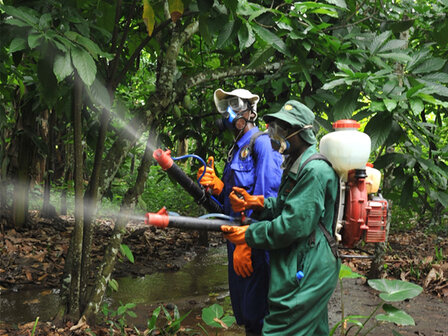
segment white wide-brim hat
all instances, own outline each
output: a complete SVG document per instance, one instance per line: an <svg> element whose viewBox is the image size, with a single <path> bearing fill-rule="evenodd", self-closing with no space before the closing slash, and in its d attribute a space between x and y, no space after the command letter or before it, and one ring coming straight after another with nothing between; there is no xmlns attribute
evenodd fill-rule
<svg viewBox="0 0 448 336"><path fill-rule="evenodd" d="M218 102L223 99L225 99L230 96L236 96L240 98L245 100L249 100L251 104L254 108L255 111L256 109L256 105L260 99L258 95L252 94L249 90L243 89L235 89L231 92L227 92L221 89L217 89L214 93L214 99L215 105L218 109Z"/></svg>

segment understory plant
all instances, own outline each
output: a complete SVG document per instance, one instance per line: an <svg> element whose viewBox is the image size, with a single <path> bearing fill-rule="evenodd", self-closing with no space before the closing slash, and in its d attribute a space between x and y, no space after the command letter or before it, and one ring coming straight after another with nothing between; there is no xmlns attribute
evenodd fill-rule
<svg viewBox="0 0 448 336"><path fill-rule="evenodd" d="M404 326L409 325L415 325L414 319L404 311L393 306L390 302L399 302L413 298L422 293L422 287L409 282L398 280L378 279L368 280L368 285L372 288L380 292L378 297L382 300L369 315L351 315L345 316L343 300L343 278L358 278L363 276L353 271L347 266L343 264L339 274L339 279L341 294L341 306L342 316L340 321L334 326L330 332L330 336L334 335L339 326L341 336L348 335L350 331L353 331L352 335L368 335L377 327L382 323L386 322L393 323ZM371 326L366 325L375 316L375 320ZM402 335L395 330L392 330L394 336ZM380 308L385 312L375 315Z"/></svg>
<svg viewBox="0 0 448 336"><path fill-rule="evenodd" d="M202 320L209 326L214 328L223 329L228 329L234 324L236 320L234 316L226 315L224 313L224 308L220 305L215 303L211 306L202 309ZM206 329L199 323L198 326L203 330L206 335L210 335L209 334ZM217 336L217 331L216 334Z"/></svg>

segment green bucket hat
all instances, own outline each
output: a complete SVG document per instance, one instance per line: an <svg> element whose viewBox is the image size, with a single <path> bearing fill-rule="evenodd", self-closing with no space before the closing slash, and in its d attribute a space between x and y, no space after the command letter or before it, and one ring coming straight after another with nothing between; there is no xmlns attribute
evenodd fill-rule
<svg viewBox="0 0 448 336"><path fill-rule="evenodd" d="M278 112L265 115L263 119L268 123L274 119L278 119L288 123L293 128L302 128L305 126L310 125L312 126L315 118L314 114L308 107L301 103L297 101L293 100L288 100ZM316 144L317 141L313 132L312 128L307 129L299 133L300 137L305 141L310 144Z"/></svg>

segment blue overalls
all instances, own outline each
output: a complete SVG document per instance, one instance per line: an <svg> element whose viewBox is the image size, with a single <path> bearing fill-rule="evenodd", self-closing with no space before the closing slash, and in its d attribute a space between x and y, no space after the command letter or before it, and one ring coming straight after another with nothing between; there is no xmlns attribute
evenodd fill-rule
<svg viewBox="0 0 448 336"><path fill-rule="evenodd" d="M269 137L265 135L258 136L251 149L249 145L252 136L259 131L258 127L254 127L243 135L237 142L233 150L233 157L225 166L222 179L224 186L220 199L224 206L224 213L233 217L238 217L242 215L232 212L229 196L234 185L246 189L249 194L256 195L263 195L267 197L276 197L280 183L282 174L281 166L283 159L280 154L272 149ZM236 274L233 268L233 252L235 247L233 243L227 242L228 258L228 275L230 296L233 310L238 325L245 325L246 332L257 334L261 334L264 318L268 312L267 298L269 283L269 255L265 250L253 249L251 255L254 272L250 277L244 278ZM250 210L245 214L250 217Z"/></svg>

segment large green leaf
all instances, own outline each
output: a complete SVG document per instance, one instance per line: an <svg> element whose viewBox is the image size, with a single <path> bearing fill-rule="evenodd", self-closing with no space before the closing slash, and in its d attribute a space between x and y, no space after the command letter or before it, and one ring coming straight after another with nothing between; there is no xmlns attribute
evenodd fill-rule
<svg viewBox="0 0 448 336"><path fill-rule="evenodd" d="M380 291L380 298L386 301L402 301L408 299L414 298L422 292L422 287L412 283L404 281L399 280L379 279L368 280L369 286L376 290Z"/></svg>
<svg viewBox="0 0 448 336"><path fill-rule="evenodd" d="M269 45L273 47L280 52L288 56L292 56L291 55L285 43L278 36L267 29L256 24L252 26L252 27L256 34Z"/></svg>
<svg viewBox="0 0 448 336"><path fill-rule="evenodd" d="M12 53L16 52L17 51L23 50L27 48L27 43L24 38L18 37L12 40L10 45L9 48L9 52Z"/></svg>
<svg viewBox="0 0 448 336"><path fill-rule="evenodd" d="M238 38L240 47L240 51L251 46L255 41L255 35L251 27L248 23L244 23L238 31Z"/></svg>
<svg viewBox="0 0 448 336"><path fill-rule="evenodd" d="M431 72L438 71L445 65L446 61L446 59L441 58L437 57L433 57L425 61L420 65L415 68L412 72L412 73L416 74L423 73L427 73Z"/></svg>
<svg viewBox="0 0 448 336"><path fill-rule="evenodd" d="M397 101L392 99L384 99L384 103L388 111L391 112L397 107Z"/></svg>
<svg viewBox="0 0 448 336"><path fill-rule="evenodd" d="M31 50L32 49L33 49L40 45L42 39L42 35L39 33L33 33L29 35L28 36L28 44Z"/></svg>
<svg viewBox="0 0 448 336"><path fill-rule="evenodd" d="M67 77L71 75L73 72L73 68L71 60L70 55L69 53L65 53L64 55L56 55L53 67L53 71L56 77L59 82L63 80Z"/></svg>
<svg viewBox="0 0 448 336"><path fill-rule="evenodd" d="M333 113L335 120L343 119L347 119L351 117L353 113L358 107L358 100L360 92L355 89L351 89L343 95L334 107Z"/></svg>
<svg viewBox="0 0 448 336"><path fill-rule="evenodd" d="M444 83L448 83L448 74L446 73L441 72L437 73L433 73L426 75L422 77L423 80L428 81Z"/></svg>
<svg viewBox="0 0 448 336"><path fill-rule="evenodd" d="M104 84L103 84L98 80L96 78L93 84L90 88L91 89L87 91L92 100L95 104L96 105L106 109L109 110L111 109L111 103L109 94L107 89Z"/></svg>
<svg viewBox="0 0 448 336"><path fill-rule="evenodd" d="M32 9L30 8L24 7L20 7L6 6L2 5L1 8L8 14L36 28L38 27L39 20L38 13Z"/></svg>
<svg viewBox="0 0 448 336"><path fill-rule="evenodd" d="M71 55L73 64L77 71L81 79L86 85L90 86L93 82L96 76L96 72L97 70L96 65L91 55L83 49L75 47L71 49Z"/></svg>
<svg viewBox="0 0 448 336"><path fill-rule="evenodd" d="M267 47L258 49L254 56L252 57L251 62L248 66L248 67L253 68L258 66L268 61L270 57L274 56L275 50L275 49L270 46L265 46Z"/></svg>
<svg viewBox="0 0 448 336"><path fill-rule="evenodd" d="M412 317L402 310L396 308L389 304L385 304L384 303L383 308L385 310L386 314L378 314L375 318L379 321L389 322L404 326L407 325L415 325L415 321Z"/></svg>
<svg viewBox="0 0 448 336"><path fill-rule="evenodd" d="M221 29L217 39L217 48L220 48L228 44L231 40L233 29L235 24L235 20L230 20Z"/></svg>
<svg viewBox="0 0 448 336"><path fill-rule="evenodd" d="M411 57L404 53L394 52L396 53L378 53L377 55L380 57L393 60L398 62L405 63L411 60Z"/></svg>
<svg viewBox="0 0 448 336"><path fill-rule="evenodd" d="M424 105L422 100L418 98L412 98L411 97L410 102L411 109L414 115L419 115L424 109Z"/></svg>
<svg viewBox="0 0 448 336"><path fill-rule="evenodd" d="M221 305L217 304L213 304L212 306L208 307L202 309L202 318L204 322L208 325L215 327L221 327L221 325L213 320L216 318L219 319L222 317L223 313L223 309Z"/></svg>
<svg viewBox="0 0 448 336"><path fill-rule="evenodd" d="M388 113L377 113L374 117L370 119L370 120L363 131L370 136L371 140L371 151L375 150L379 147L384 144L385 141L389 135L392 127L392 116Z"/></svg>
<svg viewBox="0 0 448 336"><path fill-rule="evenodd" d="M346 84L347 80L348 79L342 78L341 79L337 79L324 84L325 85L321 88L324 90L330 90L334 88L335 87Z"/></svg>
<svg viewBox="0 0 448 336"><path fill-rule="evenodd" d="M399 40L393 39L395 40L390 40L383 45L383 46L379 48L379 52L383 52L393 50L400 49L406 46L407 42L406 40Z"/></svg>
<svg viewBox="0 0 448 336"><path fill-rule="evenodd" d="M381 46L385 44L386 40L390 37L391 33L390 31L387 31L375 37L369 47L369 50L372 55L376 54L376 53L380 48Z"/></svg>

